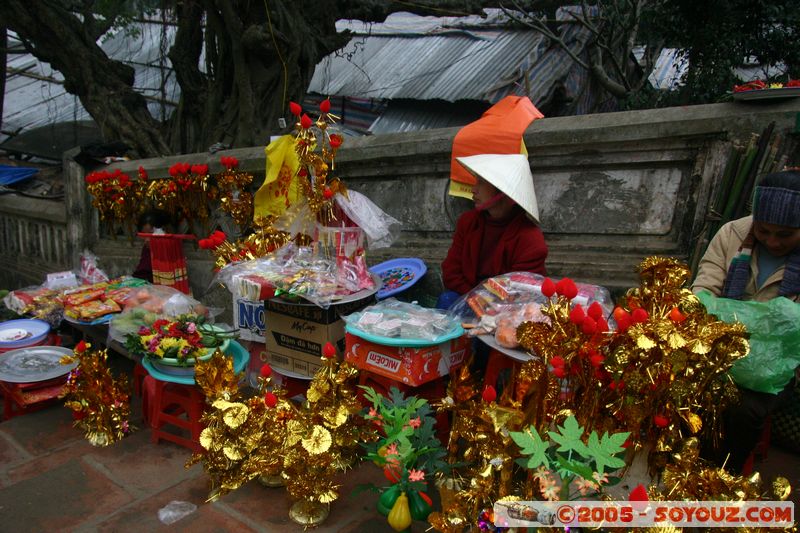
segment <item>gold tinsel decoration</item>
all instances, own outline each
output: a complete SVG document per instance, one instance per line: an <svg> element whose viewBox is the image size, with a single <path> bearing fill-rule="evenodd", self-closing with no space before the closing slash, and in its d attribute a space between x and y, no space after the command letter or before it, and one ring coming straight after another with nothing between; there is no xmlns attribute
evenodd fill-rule
<svg viewBox="0 0 800 533"><path fill-rule="evenodd" d="M274 217L257 217L253 222L253 232L237 241L224 240L213 248L212 252L215 258L215 268L220 269L233 262L247 261L262 257L280 248L290 241L290 235L286 232L273 228Z"/></svg>
<svg viewBox="0 0 800 533"><path fill-rule="evenodd" d="M331 178L329 174L335 170L335 156L344 139L340 134L328 132L328 126L334 124L340 118L329 112L331 101L325 100L320 106L321 113L315 122L305 114L301 115L302 111L298 105L292 104L292 111L298 117L295 125L296 151L300 165L298 172L310 210L320 224L329 225L338 218L333 197L337 194L347 195L346 186L337 178Z"/></svg>
<svg viewBox="0 0 800 533"><path fill-rule="evenodd" d="M229 492L237 489L246 482L265 474L275 474L280 462L280 449L284 440L284 420L289 417L292 410L291 404L285 400L283 391L277 389L267 393L273 395L276 405L272 408L265 403L266 388L271 384L270 378L259 378L260 394L250 398L243 398L238 387L239 380L233 369L232 358L217 349L209 360L198 362L195 368L195 380L202 389L210 406L201 419L206 427L200 434L200 443L205 452L193 454L187 463L187 467L201 462L211 481L211 490L207 501L212 501Z"/></svg>
<svg viewBox="0 0 800 533"><path fill-rule="evenodd" d="M251 173L238 170L239 161L235 158L230 156L223 156L219 159L225 170L216 175L212 185L208 189L208 198L219 201L221 210L229 214L236 224L243 230L249 227L253 220L254 205L252 192L246 191L254 179Z"/></svg>
<svg viewBox="0 0 800 533"><path fill-rule="evenodd" d="M523 323L518 330L518 337L523 347L549 364L556 356L563 360L566 374L556 382L563 390L555 408L571 408L581 424L590 431L631 431L631 444L635 447L645 446L655 454L668 453L686 437L701 434L712 439L717 435L719 413L736 398L736 388L726 373L732 364L748 352L747 332L743 325L722 322L706 312L704 307L689 289L684 288L689 279L689 269L675 258L649 257L639 265L641 286L628 291L616 313L640 318L626 327L614 332L588 334L570 320L570 301L561 295L542 311L550 318L550 323ZM665 457L651 457L651 467L663 468ZM597 356L598 366L590 363L592 356Z"/></svg>
<svg viewBox="0 0 800 533"><path fill-rule="evenodd" d="M72 355L62 357L61 364L71 364L77 361L77 367L70 372L60 395L65 401L65 406L72 410L76 419L74 426L84 430L87 440L94 446L106 446L121 439L132 431L129 421L130 415L130 394L127 376L114 377L107 364L107 350L89 351L91 345L82 341L75 348Z"/></svg>
<svg viewBox="0 0 800 533"><path fill-rule="evenodd" d="M442 512L432 513L428 520L438 531L449 532L462 531L464 526L473 522L482 508L491 507L496 499L513 495L519 488L513 484L514 460L517 448L510 436L509 431L519 431L522 426L524 413L510 395L511 388L507 388L496 402L483 397L474 378L469 371L469 364L465 364L454 373L449 383L447 396L435 405L439 411L452 411L452 420L448 446L448 462L466 461L471 464L461 475L464 481L460 481L455 477L439 480L440 491L449 504L442 506Z"/></svg>
<svg viewBox="0 0 800 533"><path fill-rule="evenodd" d="M474 525L479 513L503 497L518 496L525 500L541 497L532 473L515 470L513 462L520 452L508 443L508 432L532 426L540 433L546 432L552 423L574 414L585 430L610 433L630 431L630 451L649 450L650 472L654 479L663 474L664 500L761 499L755 478L736 478L699 460L696 452L698 437L713 438L717 433L719 414L736 396L736 389L726 374L731 365L749 352L745 326L717 321L686 287L690 273L684 264L671 258L649 257L639 267L641 286L630 290L619 304L620 327L616 332L584 326L578 313L570 317L573 307L570 299L560 294L542 309L550 323L523 323L516 332L522 346L535 357L513 370L500 397L493 403L494 391L481 391L465 365L452 374L447 396L437 407L454 413L448 451L450 462L467 458L473 465L443 482L443 509L428 518L436 530L454 533ZM788 494L788 484L780 480L774 488L776 494Z"/></svg>
<svg viewBox="0 0 800 533"><path fill-rule="evenodd" d="M92 196L92 205L98 210L100 219L108 223L111 235L116 235L115 228L116 224L124 225L132 237L134 232L137 217L144 208L143 200L147 191L146 174L144 179L132 180L129 175L117 169L113 171L99 171L88 174L85 178L87 190Z"/></svg>
<svg viewBox="0 0 800 533"><path fill-rule="evenodd" d="M328 504L337 499L339 495L338 474L352 462L361 442L375 438L374 433L358 414L362 407L357 398L355 388L358 370L350 364L337 361L333 345L328 343L323 350L332 357L321 357L322 366L315 374L306 393L307 400L296 410L287 425L287 436L284 450L283 475L288 493L295 500Z"/></svg>

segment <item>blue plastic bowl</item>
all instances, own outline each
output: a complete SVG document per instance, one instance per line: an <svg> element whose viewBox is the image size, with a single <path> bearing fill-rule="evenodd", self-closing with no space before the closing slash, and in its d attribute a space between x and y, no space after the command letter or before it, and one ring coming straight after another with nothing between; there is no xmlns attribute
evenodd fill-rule
<svg viewBox="0 0 800 533"><path fill-rule="evenodd" d="M38 343L44 340L50 332L50 325L42 320L34 319L19 319L0 323L0 349L20 348L30 346Z"/></svg>

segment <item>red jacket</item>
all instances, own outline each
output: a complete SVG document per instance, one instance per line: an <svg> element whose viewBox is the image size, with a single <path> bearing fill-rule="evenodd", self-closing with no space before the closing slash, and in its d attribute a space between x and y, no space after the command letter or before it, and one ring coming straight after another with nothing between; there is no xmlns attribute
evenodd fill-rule
<svg viewBox="0 0 800 533"><path fill-rule="evenodd" d="M527 271L545 275L545 261L548 251L541 229L522 212L509 222L491 260L491 277L515 271ZM459 218L453 238L453 242L442 265L442 272L445 288L462 294L470 291L482 280L478 279L479 257L486 219L482 211L474 209L465 213Z"/></svg>

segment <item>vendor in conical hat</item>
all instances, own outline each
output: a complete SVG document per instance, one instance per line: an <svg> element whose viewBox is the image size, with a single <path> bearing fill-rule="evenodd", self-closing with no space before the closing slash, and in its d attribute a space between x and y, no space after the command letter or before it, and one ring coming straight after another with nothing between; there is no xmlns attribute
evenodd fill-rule
<svg viewBox="0 0 800 533"><path fill-rule="evenodd" d="M545 274L545 262L548 252L544 237L538 223L539 216L532 176L527 156L520 154L482 154L456 158L477 180L472 189L475 208L464 213L458 220L452 244L442 265L443 283L450 294L440 299L440 307L446 307L446 300L455 300L454 296L468 292L485 279L510 272L523 271Z"/></svg>

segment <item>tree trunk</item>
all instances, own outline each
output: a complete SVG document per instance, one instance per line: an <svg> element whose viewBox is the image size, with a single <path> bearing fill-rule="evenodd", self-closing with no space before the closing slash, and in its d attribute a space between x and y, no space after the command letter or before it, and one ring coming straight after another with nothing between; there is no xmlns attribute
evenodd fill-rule
<svg viewBox="0 0 800 533"><path fill-rule="evenodd" d="M182 92L181 100L163 135L159 123L150 115L144 98L133 90L134 72L130 67L108 58L94 40L100 24L90 13L82 13L84 23L58 0L0 0L0 18L16 31L36 57L51 64L65 76L65 89L77 96L98 124L107 140L123 140L132 148L134 156L153 157L174 152L199 152L218 142L233 146L250 146L267 143L270 135L279 132L278 118L288 117L288 101L301 101L317 64L323 57L345 45L350 36L336 33L335 23L338 18L356 18L366 21L382 22L390 13L401 9L427 15L450 16L481 12L479 8L498 4L474 0L421 0L412 5L381 0L264 0L256 3L246 0L185 0L173 3L177 29L175 40L168 54ZM205 54L204 69L199 64L203 50Z"/></svg>
<svg viewBox="0 0 800 533"><path fill-rule="evenodd" d="M149 113L144 97L133 90L134 74L133 69L108 57L86 32L77 18L54 2L32 2L24 0L1 0L0 5L0 18L19 35L29 50L39 59L48 62L65 76L65 90L78 96L85 109L89 112L99 126L104 137L108 141L121 140L128 144L134 157L154 156L170 154L170 150L159 130L159 124Z"/></svg>

